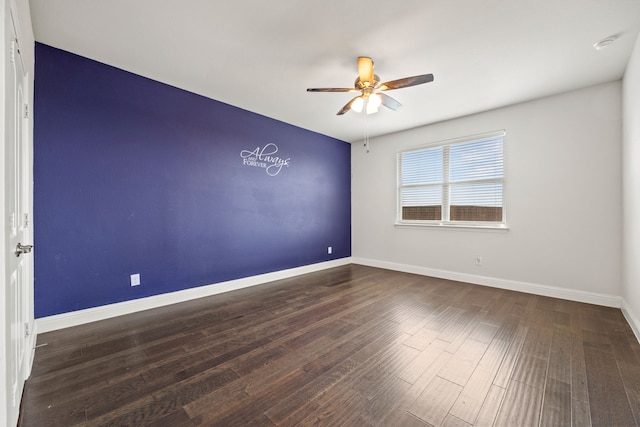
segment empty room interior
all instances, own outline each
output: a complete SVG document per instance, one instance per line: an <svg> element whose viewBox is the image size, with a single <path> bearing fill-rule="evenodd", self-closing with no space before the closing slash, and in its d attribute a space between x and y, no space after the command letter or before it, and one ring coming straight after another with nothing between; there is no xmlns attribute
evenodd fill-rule
<svg viewBox="0 0 640 427"><path fill-rule="evenodd" d="M7 0L3 2L3 163L2 295L0 425L15 426L640 426L640 0L444 1L190 1Z"/></svg>

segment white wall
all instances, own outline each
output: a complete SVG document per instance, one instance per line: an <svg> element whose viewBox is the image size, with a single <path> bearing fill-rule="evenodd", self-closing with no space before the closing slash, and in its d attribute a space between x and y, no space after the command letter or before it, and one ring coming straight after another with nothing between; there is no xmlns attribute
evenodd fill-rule
<svg viewBox="0 0 640 427"><path fill-rule="evenodd" d="M634 327L636 335L640 341L640 36L639 36L627 68L623 82L623 104L624 108L623 123L623 225L624 229L623 250L623 293L625 314L630 322Z"/></svg>
<svg viewBox="0 0 640 427"><path fill-rule="evenodd" d="M371 141L371 152L367 154L360 143L353 144L352 155L353 257L356 262L452 278L615 306L620 305L621 287L622 207L621 173L621 82L614 82L381 137ZM463 229L406 228L394 226L396 207L396 152L431 142L492 131L506 129L506 178L505 199L509 231L486 231ZM484 266L478 267L473 263L476 255L483 256ZM386 119L393 120L390 112Z"/></svg>

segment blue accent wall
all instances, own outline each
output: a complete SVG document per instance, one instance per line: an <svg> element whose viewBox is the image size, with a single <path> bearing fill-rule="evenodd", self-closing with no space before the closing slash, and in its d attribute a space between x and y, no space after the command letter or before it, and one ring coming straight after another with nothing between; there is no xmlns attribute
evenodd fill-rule
<svg viewBox="0 0 640 427"><path fill-rule="evenodd" d="M226 281L351 256L350 144L340 141L41 44L36 44L34 131L35 314L37 318ZM131 288L129 277L140 272L142 285Z"/></svg>

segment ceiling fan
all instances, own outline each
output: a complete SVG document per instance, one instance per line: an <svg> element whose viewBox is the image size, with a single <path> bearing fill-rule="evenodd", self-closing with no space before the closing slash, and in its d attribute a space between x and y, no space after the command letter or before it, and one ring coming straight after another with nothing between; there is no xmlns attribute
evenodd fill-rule
<svg viewBox="0 0 640 427"><path fill-rule="evenodd" d="M434 80L433 74L426 74L403 78L391 81L380 83L380 77L374 73L373 60L369 57L358 57L358 77L355 81L354 88L308 88L307 92L360 92L360 94L352 99L343 107L338 111L337 115L342 115L351 110L361 112L364 108L367 114L377 113L380 104L395 111L399 109L402 105L395 99L382 92L384 91L403 88L413 86L430 82Z"/></svg>

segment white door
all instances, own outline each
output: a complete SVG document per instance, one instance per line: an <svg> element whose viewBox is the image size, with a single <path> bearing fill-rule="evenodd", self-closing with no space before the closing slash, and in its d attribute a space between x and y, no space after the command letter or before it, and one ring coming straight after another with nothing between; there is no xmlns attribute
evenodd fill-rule
<svg viewBox="0 0 640 427"><path fill-rule="evenodd" d="M26 85L25 69L12 13L7 13L5 17L4 27L5 57L5 93L4 168L5 248L5 317L4 322L5 326L6 388L7 425L16 425L24 383L30 372L31 351L29 335L32 328L32 277L33 259L28 245L32 239L30 215L31 203L31 151L29 142L27 121L29 113L25 91Z"/></svg>

